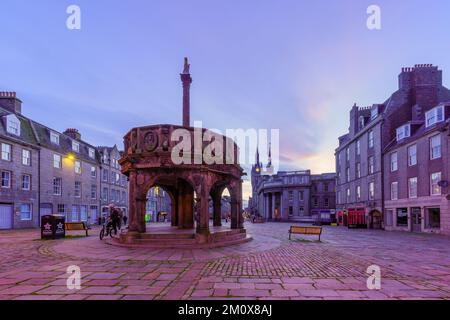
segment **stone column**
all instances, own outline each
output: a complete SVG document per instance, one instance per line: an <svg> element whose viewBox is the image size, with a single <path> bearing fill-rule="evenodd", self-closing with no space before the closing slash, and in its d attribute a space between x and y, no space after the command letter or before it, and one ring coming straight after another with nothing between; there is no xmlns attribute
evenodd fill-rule
<svg viewBox="0 0 450 320"><path fill-rule="evenodd" d="M135 171L131 171L129 177L129 193L128 191L129 199L129 225L128 230L131 232L138 232L139 228L139 219L137 213L137 204L136 200L137 184L137 175Z"/></svg>
<svg viewBox="0 0 450 320"><path fill-rule="evenodd" d="M173 227L178 226L178 214L177 210L178 194L174 192L172 192L172 196L170 197L171 201L171 226Z"/></svg>
<svg viewBox="0 0 450 320"><path fill-rule="evenodd" d="M235 195L233 195L235 194L231 195L231 229L238 229L238 216L237 212L238 208L238 202Z"/></svg>
<svg viewBox="0 0 450 320"><path fill-rule="evenodd" d="M177 209L178 215L178 227L181 229L194 229L193 212L193 191L186 187L185 183L181 183L179 187L178 194L178 199L177 203L178 211Z"/></svg>
<svg viewBox="0 0 450 320"><path fill-rule="evenodd" d="M139 195L139 196L136 200L136 204L137 220L138 230L137 231L141 233L145 233L146 231L145 212L146 214L146 202L147 200L145 196Z"/></svg>
<svg viewBox="0 0 450 320"><path fill-rule="evenodd" d="M213 195L212 199L213 203L213 225L218 227L222 226L221 207L221 195L219 192L215 192Z"/></svg>
<svg viewBox="0 0 450 320"><path fill-rule="evenodd" d="M276 221L275 219L276 219L275 211L276 205L276 194L274 191L272 194L271 192L272 202L271 210L272 212L272 219Z"/></svg>

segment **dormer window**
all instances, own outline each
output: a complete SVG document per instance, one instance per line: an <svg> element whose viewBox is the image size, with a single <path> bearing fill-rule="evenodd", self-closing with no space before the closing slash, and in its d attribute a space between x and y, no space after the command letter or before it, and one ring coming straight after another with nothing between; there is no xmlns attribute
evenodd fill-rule
<svg viewBox="0 0 450 320"><path fill-rule="evenodd" d="M93 148L89 148L89 157L93 159L95 158L95 150Z"/></svg>
<svg viewBox="0 0 450 320"><path fill-rule="evenodd" d="M371 120L374 120L378 115L378 107L375 107L371 109Z"/></svg>
<svg viewBox="0 0 450 320"><path fill-rule="evenodd" d="M80 146L78 142L74 141L72 141L72 150L76 152L79 152L80 150Z"/></svg>
<svg viewBox="0 0 450 320"><path fill-rule="evenodd" d="M406 124L396 129L396 133L397 141L399 141L405 138L410 137L411 130L410 129L410 124Z"/></svg>
<svg viewBox="0 0 450 320"><path fill-rule="evenodd" d="M364 128L365 122L365 120L363 116L360 116L359 119L359 129L360 129Z"/></svg>
<svg viewBox="0 0 450 320"><path fill-rule="evenodd" d="M50 132L50 139L51 143L56 144L54 145L59 145L59 134L55 132Z"/></svg>
<svg viewBox="0 0 450 320"><path fill-rule="evenodd" d="M426 122L426 127L429 127L437 123L444 121L444 106L439 106L432 109L425 114Z"/></svg>
<svg viewBox="0 0 450 320"><path fill-rule="evenodd" d="M6 117L7 131L9 133L17 136L21 136L20 135L21 130L20 121L15 114L11 114Z"/></svg>

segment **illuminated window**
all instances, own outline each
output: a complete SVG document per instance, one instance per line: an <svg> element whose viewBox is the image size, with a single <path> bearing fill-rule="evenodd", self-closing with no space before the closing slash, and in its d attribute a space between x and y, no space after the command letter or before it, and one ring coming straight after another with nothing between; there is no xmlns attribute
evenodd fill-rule
<svg viewBox="0 0 450 320"><path fill-rule="evenodd" d="M77 160L75 160L74 165L75 173L80 174L82 173L81 165L81 161Z"/></svg>

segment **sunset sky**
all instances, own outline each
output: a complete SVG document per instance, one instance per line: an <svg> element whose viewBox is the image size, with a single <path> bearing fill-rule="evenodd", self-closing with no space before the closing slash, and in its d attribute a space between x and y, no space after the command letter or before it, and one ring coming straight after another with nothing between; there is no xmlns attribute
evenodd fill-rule
<svg viewBox="0 0 450 320"><path fill-rule="evenodd" d="M201 120L207 128L280 129L280 169L311 169L313 173L334 171L334 153L338 137L347 131L349 109L355 103L364 106L382 102L397 88L397 76L402 67L428 63L436 64L444 71L444 85L450 86L450 41L448 41L450 2L446 0L414 1L317 0L311 1L287 0L193 0L189 1L153 0L1 0L0 21L0 91L16 91L24 103L23 114L60 131L70 127L78 127L84 140L97 145L122 145L122 137L132 127L150 124L181 122L181 85L179 77L184 57L190 57L192 80L191 120ZM66 7L76 3L81 9L81 30L67 30L66 25ZM368 30L366 8L372 3L381 7L382 30ZM249 196L249 183L245 182L245 197Z"/></svg>

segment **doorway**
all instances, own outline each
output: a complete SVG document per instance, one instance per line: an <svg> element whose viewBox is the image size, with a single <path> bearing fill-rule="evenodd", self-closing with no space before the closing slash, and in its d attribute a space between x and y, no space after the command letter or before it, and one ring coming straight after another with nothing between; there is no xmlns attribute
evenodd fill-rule
<svg viewBox="0 0 450 320"><path fill-rule="evenodd" d="M411 232L420 232L422 231L421 224L422 224L421 209L420 207L414 207L412 208L411 209Z"/></svg>

